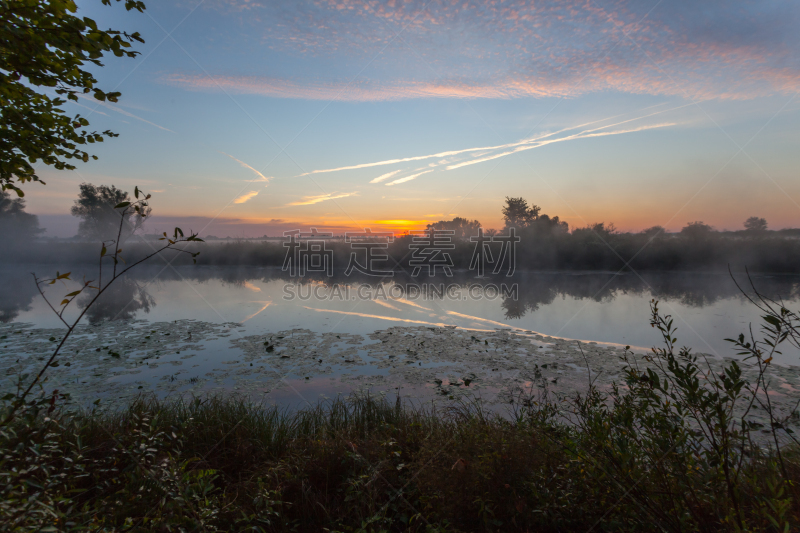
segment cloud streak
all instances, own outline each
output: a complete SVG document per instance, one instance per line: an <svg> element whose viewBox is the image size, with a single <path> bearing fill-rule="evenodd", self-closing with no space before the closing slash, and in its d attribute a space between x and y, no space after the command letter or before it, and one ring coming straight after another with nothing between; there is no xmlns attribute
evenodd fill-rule
<svg viewBox="0 0 800 533"><path fill-rule="evenodd" d="M165 131L175 133L174 131L165 127L159 125L120 108L107 102L101 101L78 94L78 97L94 103L123 115L140 121ZM101 114L105 115L107 114L97 111ZM89 107L85 106L81 106L84 107Z"/></svg>
<svg viewBox="0 0 800 533"><path fill-rule="evenodd" d="M253 198L259 194L259 191L251 191L240 196L233 200L234 205L235 204L241 204L245 203Z"/></svg>
<svg viewBox="0 0 800 533"><path fill-rule="evenodd" d="M385 183L386 186L394 186L411 181L422 175L438 170L449 171L497 159L525 151L556 143L598 137L619 135L675 126L678 122L673 121L648 124L626 129L618 129L623 125L693 106L694 102L656 111L652 110L663 105L650 106L635 112L637 116L624 120L615 120L625 115L616 115L553 131L543 133L511 143L454 150L418 156L392 159L333 168L313 170L298 176L354 170L390 165L400 165L430 159L439 160L429 164L427 169L420 172L421 168L409 169L413 174ZM391 171L371 180L369 184L376 184L396 176L405 170L403 168ZM596 125L611 121L615 122L603 125Z"/></svg>
<svg viewBox="0 0 800 533"><path fill-rule="evenodd" d="M297 206L312 205L326 201L357 195L357 192L350 192L346 193L332 193L314 196L306 196L301 200L287 204L287 206Z"/></svg>
<svg viewBox="0 0 800 533"><path fill-rule="evenodd" d="M438 159L445 158L478 152L480 156L486 155L498 150L513 148L534 143L569 131L615 119L622 114L586 123L561 129L554 132L540 134L536 136L511 143L499 145L478 147L446 151L425 155L393 159L333 168L315 170L298 175L297 178L310 175L368 168L420 161L434 158ZM597 130L607 128L669 112L678 110L695 105L692 103L638 116L628 120L596 128ZM382 181L394 173L388 173L379 177ZM446 163L441 161L433 165L434 167ZM496 159L496 156L490 156L484 160ZM639 111L640 112L652 108L652 106ZM510 152L502 155L509 155L515 152ZM584 134L596 130L588 130ZM369 183L376 183L375 179Z"/></svg>
<svg viewBox="0 0 800 533"><path fill-rule="evenodd" d="M384 174L380 176L375 178L368 183L372 184L378 183L380 182L390 178L402 171L400 170L396 170Z"/></svg>
<svg viewBox="0 0 800 533"><path fill-rule="evenodd" d="M521 152L559 142L596 137L615 135L630 133L677 125L673 122L669 122L638 127L630 129L596 133L582 133L555 139L550 139L528 145L518 147L513 150L478 159L447 166L445 170L453 170L474 164L480 163Z"/></svg>
<svg viewBox="0 0 800 533"><path fill-rule="evenodd" d="M410 176L398 179L393 181L386 184L386 186L392 186L410 181L416 179L418 176L432 172L434 170L427 170L422 172L419 172Z"/></svg>
<svg viewBox="0 0 800 533"><path fill-rule="evenodd" d="M260 172L251 166L236 158L231 155L221 151L219 153L228 157L240 164L243 167L253 172L257 177L257 179L249 181L253 182L264 182L268 184L271 178L265 176Z"/></svg>

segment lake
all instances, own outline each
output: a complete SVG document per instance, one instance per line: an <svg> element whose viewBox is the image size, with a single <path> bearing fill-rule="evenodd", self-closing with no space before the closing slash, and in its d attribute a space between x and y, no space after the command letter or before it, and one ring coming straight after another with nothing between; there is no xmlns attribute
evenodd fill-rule
<svg viewBox="0 0 800 533"><path fill-rule="evenodd" d="M95 397L123 400L141 392L171 393L231 390L259 394L275 402L305 401L358 389L449 396L468 389L499 392L508 380L530 385L544 361L563 362L551 384L584 383L585 359L615 376L620 352L628 344L637 354L660 342L658 332L649 326L651 299L657 299L662 313L674 315L680 344L716 358L735 356L726 339L759 324L759 311L743 297L728 273L625 273L597 272L565 273L517 272L513 277L477 278L470 273L456 272L450 277L413 278L399 275L390 279L347 277L340 273L331 278L295 280L277 268L173 267L164 264L143 267L118 282L90 311L60 361L73 363L53 369L53 378L83 401ZM4 283L0 291L0 359L5 375L28 370L59 341L63 326L36 291L30 272L52 276L51 266L26 265L0 268ZM800 308L800 277L770 275L751 278L761 292ZM69 282L46 287L56 302L79 285ZM798 365L800 354L787 348L775 361L783 365ZM568 340L582 340L592 351L587 360ZM65 318L74 317L86 300L78 297L78 308L68 309ZM793 370L786 378L787 388L796 386ZM82 279L82 268L73 268L71 279Z"/></svg>

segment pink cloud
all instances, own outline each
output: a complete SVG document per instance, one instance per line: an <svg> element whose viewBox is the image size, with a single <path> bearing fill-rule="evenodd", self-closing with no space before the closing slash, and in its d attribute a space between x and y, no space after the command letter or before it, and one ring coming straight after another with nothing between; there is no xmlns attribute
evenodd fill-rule
<svg viewBox="0 0 800 533"><path fill-rule="evenodd" d="M281 98L354 101L389 101L416 98L499 98L573 96L602 91L679 96L700 99L714 98L739 99L800 90L800 66L796 52L800 43L795 27L800 20L800 7L783 4L752 4L741 1L696 3L664 2L657 4L616 1L607 2L503 0L488 2L469 0L395 2L391 1L319 0L294 4L275 3L264 0L208 0L203 6L240 19L230 39L254 50L266 48L292 58L291 67L270 77L238 75L230 71L213 79L190 73L172 73L163 81L193 90L218 91L217 83L227 91ZM357 59L371 68L351 85L330 74ZM299 74L314 71L314 79Z"/></svg>

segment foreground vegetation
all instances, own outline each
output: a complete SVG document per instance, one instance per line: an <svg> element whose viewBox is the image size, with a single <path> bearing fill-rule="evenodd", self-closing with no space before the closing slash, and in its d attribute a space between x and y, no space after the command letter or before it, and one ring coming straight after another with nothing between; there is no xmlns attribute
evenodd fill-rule
<svg viewBox="0 0 800 533"><path fill-rule="evenodd" d="M375 399L351 398L293 414L258 407L242 401L213 399L174 403L143 400L112 416L66 416L41 413L3 434L2 509L7 530L142 531L324 531L590 531L734 531L787 531L798 524L800 457L785 453L786 479L774 453L752 450L748 458L729 448L741 465L732 492L728 492L721 457L675 446L676 434L640 443L641 434L625 434L624 412L617 410L607 423L581 431L553 421L547 409L521 408L512 419L486 414L477 403L437 412L406 408Z"/></svg>

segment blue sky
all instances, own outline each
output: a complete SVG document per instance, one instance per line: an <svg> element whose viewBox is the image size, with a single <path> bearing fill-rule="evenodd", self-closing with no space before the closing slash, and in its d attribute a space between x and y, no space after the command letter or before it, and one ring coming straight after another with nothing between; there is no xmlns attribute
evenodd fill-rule
<svg viewBox="0 0 800 533"><path fill-rule="evenodd" d="M279 2L248 0L150 1L145 15L87 0L79 2L80 12L114 28L140 32L146 41L135 60L110 57L97 73L101 88L121 90L120 104L102 105L88 99L69 109L90 118L93 128L121 133L95 150L100 159L68 173L39 169L47 185L29 185L28 208L41 216L51 235L74 231L66 216L81 181L154 191L154 226L178 223L207 234L253 236L312 226L340 229L364 227L406 229L458 215L478 219L487 227L501 226L500 211L504 196L522 196L576 227L602 221L630 231L658 225L677 230L689 221L702 220L718 228L737 229L748 216L765 216L772 227L800 226L799 130L800 48L800 6L791 2L585 2L353 1Z"/></svg>

